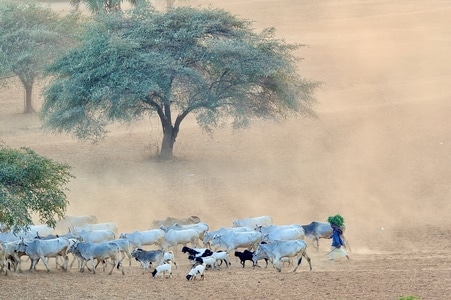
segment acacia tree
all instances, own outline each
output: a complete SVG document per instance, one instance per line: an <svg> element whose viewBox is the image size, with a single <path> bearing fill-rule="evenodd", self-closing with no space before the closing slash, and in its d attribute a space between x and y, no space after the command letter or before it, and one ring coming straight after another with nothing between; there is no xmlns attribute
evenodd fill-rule
<svg viewBox="0 0 451 300"><path fill-rule="evenodd" d="M14 1L5 0L0 2L0 80L6 87L8 79L18 77L25 90L25 104L24 113L33 113L32 98L33 87L36 81L42 73L46 65L58 54L70 45L70 39L69 32L75 28L76 15L72 15L62 18L48 7L44 7L38 4L34 1L14 0Z"/></svg>
<svg viewBox="0 0 451 300"><path fill-rule="evenodd" d="M287 43L274 37L274 29L267 29L258 34L254 33L250 21L242 20L222 10L212 9L201 10L189 8L177 8L164 13L148 8L142 8L119 14L104 14L97 17L96 21L91 23L79 46L55 62L47 70L54 79L44 91L44 103L41 110L44 123L50 129L73 133L80 139L98 139L106 134L105 125L113 121L126 121L145 116L159 116L163 133L160 155L164 160L173 156L173 148L182 122L188 114L195 114L199 125L207 131L231 121L234 128L247 127L252 118L270 119L300 114L315 115L312 106L314 102L313 93L318 83L302 79L297 72L297 59L291 53L301 45Z"/></svg>
<svg viewBox="0 0 451 300"><path fill-rule="evenodd" d="M53 227L57 219L63 217L68 203L65 193L65 186L73 176L69 173L70 166L58 163L37 154L33 150L26 148L22 148L18 150L0 145L0 223L7 226L16 228L17 230L32 224L32 213L37 213L41 223L45 223Z"/></svg>
<svg viewBox="0 0 451 300"><path fill-rule="evenodd" d="M107 13L112 12L116 12L121 10L121 4L126 0L70 0L70 4L78 10L78 9L82 2L91 12L96 13L106 12ZM147 0L129 0L126 1L133 5L138 5L138 4L147 2Z"/></svg>

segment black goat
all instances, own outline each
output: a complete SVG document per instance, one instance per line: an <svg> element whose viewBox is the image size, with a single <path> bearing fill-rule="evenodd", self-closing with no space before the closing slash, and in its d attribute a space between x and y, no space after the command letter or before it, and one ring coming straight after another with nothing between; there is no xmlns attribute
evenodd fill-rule
<svg viewBox="0 0 451 300"><path fill-rule="evenodd" d="M254 267L259 265L254 265L253 260L253 254L255 253L248 250L244 250L244 252L236 251L235 251L234 255L240 259L240 263L241 263L244 269L245 265L245 262L248 260L252 261ZM267 268L268 263L268 259L265 258L266 266Z"/></svg>
<svg viewBox="0 0 451 300"><path fill-rule="evenodd" d="M189 258L190 260L194 260L190 258L191 256L196 257L205 257L210 256L214 253L211 250L207 249L203 249L202 248L203 252L195 249L190 248L186 246L185 245L182 249L182 253L188 253L189 255L188 259Z"/></svg>

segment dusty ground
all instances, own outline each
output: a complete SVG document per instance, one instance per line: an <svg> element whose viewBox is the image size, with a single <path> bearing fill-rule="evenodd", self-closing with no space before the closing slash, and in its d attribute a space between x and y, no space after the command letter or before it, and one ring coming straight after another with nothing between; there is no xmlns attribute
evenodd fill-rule
<svg viewBox="0 0 451 300"><path fill-rule="evenodd" d="M0 299L85 299L134 299L138 298L179 299L195 298L206 299L391 299L412 295L426 299L447 299L451 290L451 221L450 192L451 164L450 91L451 5L450 1L311 0L241 0L212 3L254 21L257 29L275 26L279 37L288 41L308 44L298 54L306 59L299 66L303 76L325 82L318 94L318 119L293 119L277 123L257 123L249 130L235 132L222 128L211 137L201 132L192 119L183 124L175 150L179 162L157 163L149 158L156 152L161 136L157 120L143 120L127 126L112 125L110 137L97 145L79 142L70 136L44 133L36 115L23 115L23 91L19 88L0 91L0 139L10 147L26 146L57 161L70 164L76 177L70 184L68 214L96 214L101 222L114 221L122 232L147 229L152 220L173 216L197 215L214 229L231 225L232 219L270 214L276 224L307 223L313 220L326 220L329 215L340 213L346 218L347 235L352 247L351 260L327 261L328 241L323 241L319 252L309 248L314 270L310 273L304 261L295 274L286 266L280 274L273 269L242 269L234 260L231 269L207 272L205 282L186 282L184 278L188 269L185 256L178 252L178 267L172 280L151 279L149 274L142 275L137 263L125 267L126 275L80 274L75 268L67 272L56 270L46 274L41 265L36 274L15 274L0 279ZM209 1L193 0L184 3L207 5ZM35 102L38 109L41 101L36 90ZM67 6L55 5L63 11Z"/></svg>

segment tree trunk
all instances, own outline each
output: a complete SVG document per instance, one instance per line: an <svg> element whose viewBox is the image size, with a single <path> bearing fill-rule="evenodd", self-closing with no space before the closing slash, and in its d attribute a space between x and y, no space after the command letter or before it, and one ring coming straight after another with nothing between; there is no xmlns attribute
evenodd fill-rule
<svg viewBox="0 0 451 300"><path fill-rule="evenodd" d="M32 106L32 97L33 85L25 85L25 96L24 113L33 113L34 111L33 107Z"/></svg>
<svg viewBox="0 0 451 300"><path fill-rule="evenodd" d="M164 160L168 160L173 158L173 148L175 141L176 135L174 129L172 125L167 125L163 130L163 137L161 149L160 154L160 159Z"/></svg>

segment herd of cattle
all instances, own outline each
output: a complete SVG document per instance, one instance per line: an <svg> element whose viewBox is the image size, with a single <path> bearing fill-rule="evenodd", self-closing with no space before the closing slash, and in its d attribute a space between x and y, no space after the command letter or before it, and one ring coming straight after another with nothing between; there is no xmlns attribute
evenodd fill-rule
<svg viewBox="0 0 451 300"><path fill-rule="evenodd" d="M130 267L133 258L138 261L145 272L154 264L155 268L151 273L154 277L160 274L172 278L172 268L177 266L173 256L180 244L182 253L187 254L190 261L191 268L186 276L187 281L199 277L203 280L205 268L218 269L224 264L227 268L231 265L229 256L231 253L239 259L244 269L246 261L251 261L253 266L257 266L259 260L270 261L279 272L285 262L293 264L293 258L296 258L295 272L304 257L312 270L310 259L306 252L307 244L304 240L305 236L313 241L313 246L318 248L320 238L331 238L332 228L329 223L315 221L307 225L274 225L271 217L265 216L233 220L231 227L222 227L217 230L211 230L207 224L195 216L183 219L171 218L154 221L150 230L118 234L118 226L114 223L98 223L96 216L67 216L57 223L55 229L42 225L33 225L26 231L22 230L16 233L13 228L0 230L0 271L6 273L16 271L22 272L21 264L23 255L31 260L30 271L34 271L38 262L42 261L49 272L48 258L55 258L57 267L67 270L77 261L80 272L84 272L85 267L94 274L98 265L102 264L104 272L107 265L111 265L110 275L116 268L124 274L121 262L127 257ZM142 247L155 245L159 250L146 250ZM69 254L74 258L69 265ZM57 235L58 231L67 233ZM241 253L240 248L245 250Z"/></svg>

